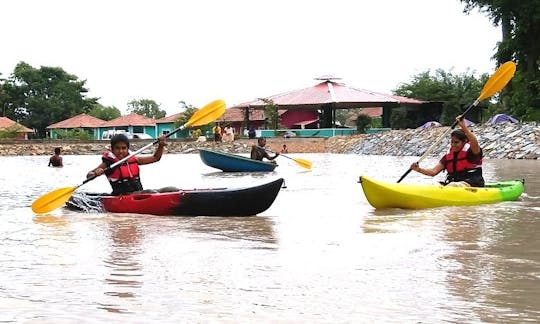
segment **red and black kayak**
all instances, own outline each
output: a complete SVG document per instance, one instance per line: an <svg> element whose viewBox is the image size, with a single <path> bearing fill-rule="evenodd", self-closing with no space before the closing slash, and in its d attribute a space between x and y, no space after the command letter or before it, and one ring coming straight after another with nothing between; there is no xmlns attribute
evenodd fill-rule
<svg viewBox="0 0 540 324"><path fill-rule="evenodd" d="M68 209L90 212L128 213L158 215L189 216L252 216L265 211L272 205L283 184L284 180L280 178L271 182L256 186L239 188L218 188L181 190L172 192L154 193L144 193L115 196L109 194L87 193L75 193L66 204Z"/></svg>

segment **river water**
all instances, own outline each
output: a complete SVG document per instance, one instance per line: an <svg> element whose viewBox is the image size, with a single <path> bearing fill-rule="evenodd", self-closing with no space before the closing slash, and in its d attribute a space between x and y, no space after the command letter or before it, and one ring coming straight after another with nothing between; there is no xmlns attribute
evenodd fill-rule
<svg viewBox="0 0 540 324"><path fill-rule="evenodd" d="M540 163L535 160L487 160L484 164L486 180L525 179L525 192L519 201L472 207L452 207L411 211L395 209L375 210L368 204L357 181L360 174L395 182L416 158L412 157L366 156L330 154L290 155L310 160L314 168L309 172L282 156L275 172L262 174L224 174L204 165L197 155L168 154L158 163L142 167L143 184L148 188L176 185L185 189L253 185L283 176L286 183L271 208L255 217L164 217L111 214L82 214L60 208L46 215L35 215L29 207L33 201L50 190L81 184L87 171L99 164L100 156L64 156L65 168L47 168L48 157L0 157L2 163L0 195L0 322L53 323L97 322L158 323L198 322L299 323L395 322L400 323L469 322L538 322L540 318ZM109 183L102 177L83 185L78 191L109 191ZM412 173L403 182L433 182L437 180ZM422 165L429 165L436 160L426 159Z"/></svg>

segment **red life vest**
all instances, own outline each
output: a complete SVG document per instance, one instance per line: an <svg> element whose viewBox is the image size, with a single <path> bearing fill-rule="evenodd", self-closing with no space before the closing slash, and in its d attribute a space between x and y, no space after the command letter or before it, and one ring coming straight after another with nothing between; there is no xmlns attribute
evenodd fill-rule
<svg viewBox="0 0 540 324"><path fill-rule="evenodd" d="M124 162L113 169L105 172L106 175L113 189L113 195L116 195L128 193L140 190L143 190L139 175L139 168L136 157L132 156ZM102 160L109 166L121 160L113 153L107 150L102 156Z"/></svg>
<svg viewBox="0 0 540 324"><path fill-rule="evenodd" d="M458 154L457 153L456 161L454 161L454 152L451 147L445 157L446 164L445 167L448 173L451 174L458 172L461 172L478 168L480 168L482 164L482 159L478 160L478 165L467 160L467 153L470 148L470 144L466 143ZM456 166L456 170L454 170L454 162Z"/></svg>

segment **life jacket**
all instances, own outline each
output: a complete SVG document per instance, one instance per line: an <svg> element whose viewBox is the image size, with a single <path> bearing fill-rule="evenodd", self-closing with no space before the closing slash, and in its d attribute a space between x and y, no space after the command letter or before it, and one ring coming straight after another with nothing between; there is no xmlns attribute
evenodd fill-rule
<svg viewBox="0 0 540 324"><path fill-rule="evenodd" d="M112 194L115 195L127 194L136 191L143 190L139 175L139 168L136 157L132 156L121 164L112 169L105 172L108 180L113 190ZM109 166L121 160L110 151L106 151L102 157L102 161Z"/></svg>
<svg viewBox="0 0 540 324"><path fill-rule="evenodd" d="M484 181L482 175L482 159L474 163L467 160L467 153L470 148L470 144L466 143L463 147L457 154L450 148L445 156L446 163L445 168L448 173L445 183L460 181L468 182L471 186L482 187L484 186Z"/></svg>

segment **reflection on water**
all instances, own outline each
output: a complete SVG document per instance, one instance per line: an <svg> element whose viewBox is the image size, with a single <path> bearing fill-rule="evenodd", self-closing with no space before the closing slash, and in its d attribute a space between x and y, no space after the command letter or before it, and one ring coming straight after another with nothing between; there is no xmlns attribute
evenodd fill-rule
<svg viewBox="0 0 540 324"><path fill-rule="evenodd" d="M446 219L444 223L445 233L444 239L454 248L454 252L448 255L446 259L453 260L454 266L448 274L448 287L456 294L461 296L465 299L482 301L489 309L499 309L495 314L481 307L477 309L478 316L482 321L493 322L501 322L509 319L518 320L522 318L537 318L540 314L538 307L540 303L540 289L529 289L537 286L540 263L537 244L530 241L535 239L536 234L526 228L531 220L528 216L520 212L520 207L515 203L495 205L489 208L479 207L474 218L465 213L465 218L458 215ZM516 307L522 310L522 314L515 314Z"/></svg>
<svg viewBox="0 0 540 324"><path fill-rule="evenodd" d="M217 238L221 237L225 239L255 241L269 244L264 248L271 248L278 242L273 229L274 224L273 220L267 217L197 217L196 219L184 218L179 220L183 228L197 233L201 233L207 236Z"/></svg>
<svg viewBox="0 0 540 324"><path fill-rule="evenodd" d="M214 172L210 172L202 174L202 176L209 178L215 178L219 179L228 178L235 178L250 177L255 179L259 179L266 178L270 176L277 176L278 172L274 171L270 172L228 172L216 171Z"/></svg>
<svg viewBox="0 0 540 324"><path fill-rule="evenodd" d="M0 322L127 322L131 323L192 322L437 322L535 322L540 320L540 242L537 238L540 227L540 165L537 161L485 161L485 175L490 181L525 178L525 192L520 201L469 207L451 207L422 210L373 210L361 192L358 176L366 173L382 180L396 181L416 158L319 154L306 154L301 157L313 162L313 169L308 172L294 163L282 162L276 171L267 173L222 173L203 165L198 155L165 155L160 163L142 167L142 182L147 189L173 185L183 188L212 188L254 185L282 176L288 182L270 209L256 217L163 217L96 213L86 214L60 209L45 215L34 215L29 206L38 197L55 189L82 183L84 174L99 161L99 156L66 156L64 169L46 168L48 157L3 157L2 166L11 172L2 175L4 184L0 189ZM76 191L105 192L111 189L105 178L98 178ZM411 173L404 181L430 183L438 180ZM35 176L26 178L30 168ZM427 159L426 166L437 160Z"/></svg>
<svg viewBox="0 0 540 324"><path fill-rule="evenodd" d="M109 276L106 280L113 290L105 292L106 295L115 296L122 298L135 297L135 291L142 286L142 282L138 281L142 274L142 265L138 259L142 252L140 243L144 236L144 234L134 221L128 219L124 219L120 218L119 220L110 220L108 229L111 240L110 251L110 256L104 260L106 267L110 268L111 272Z"/></svg>

